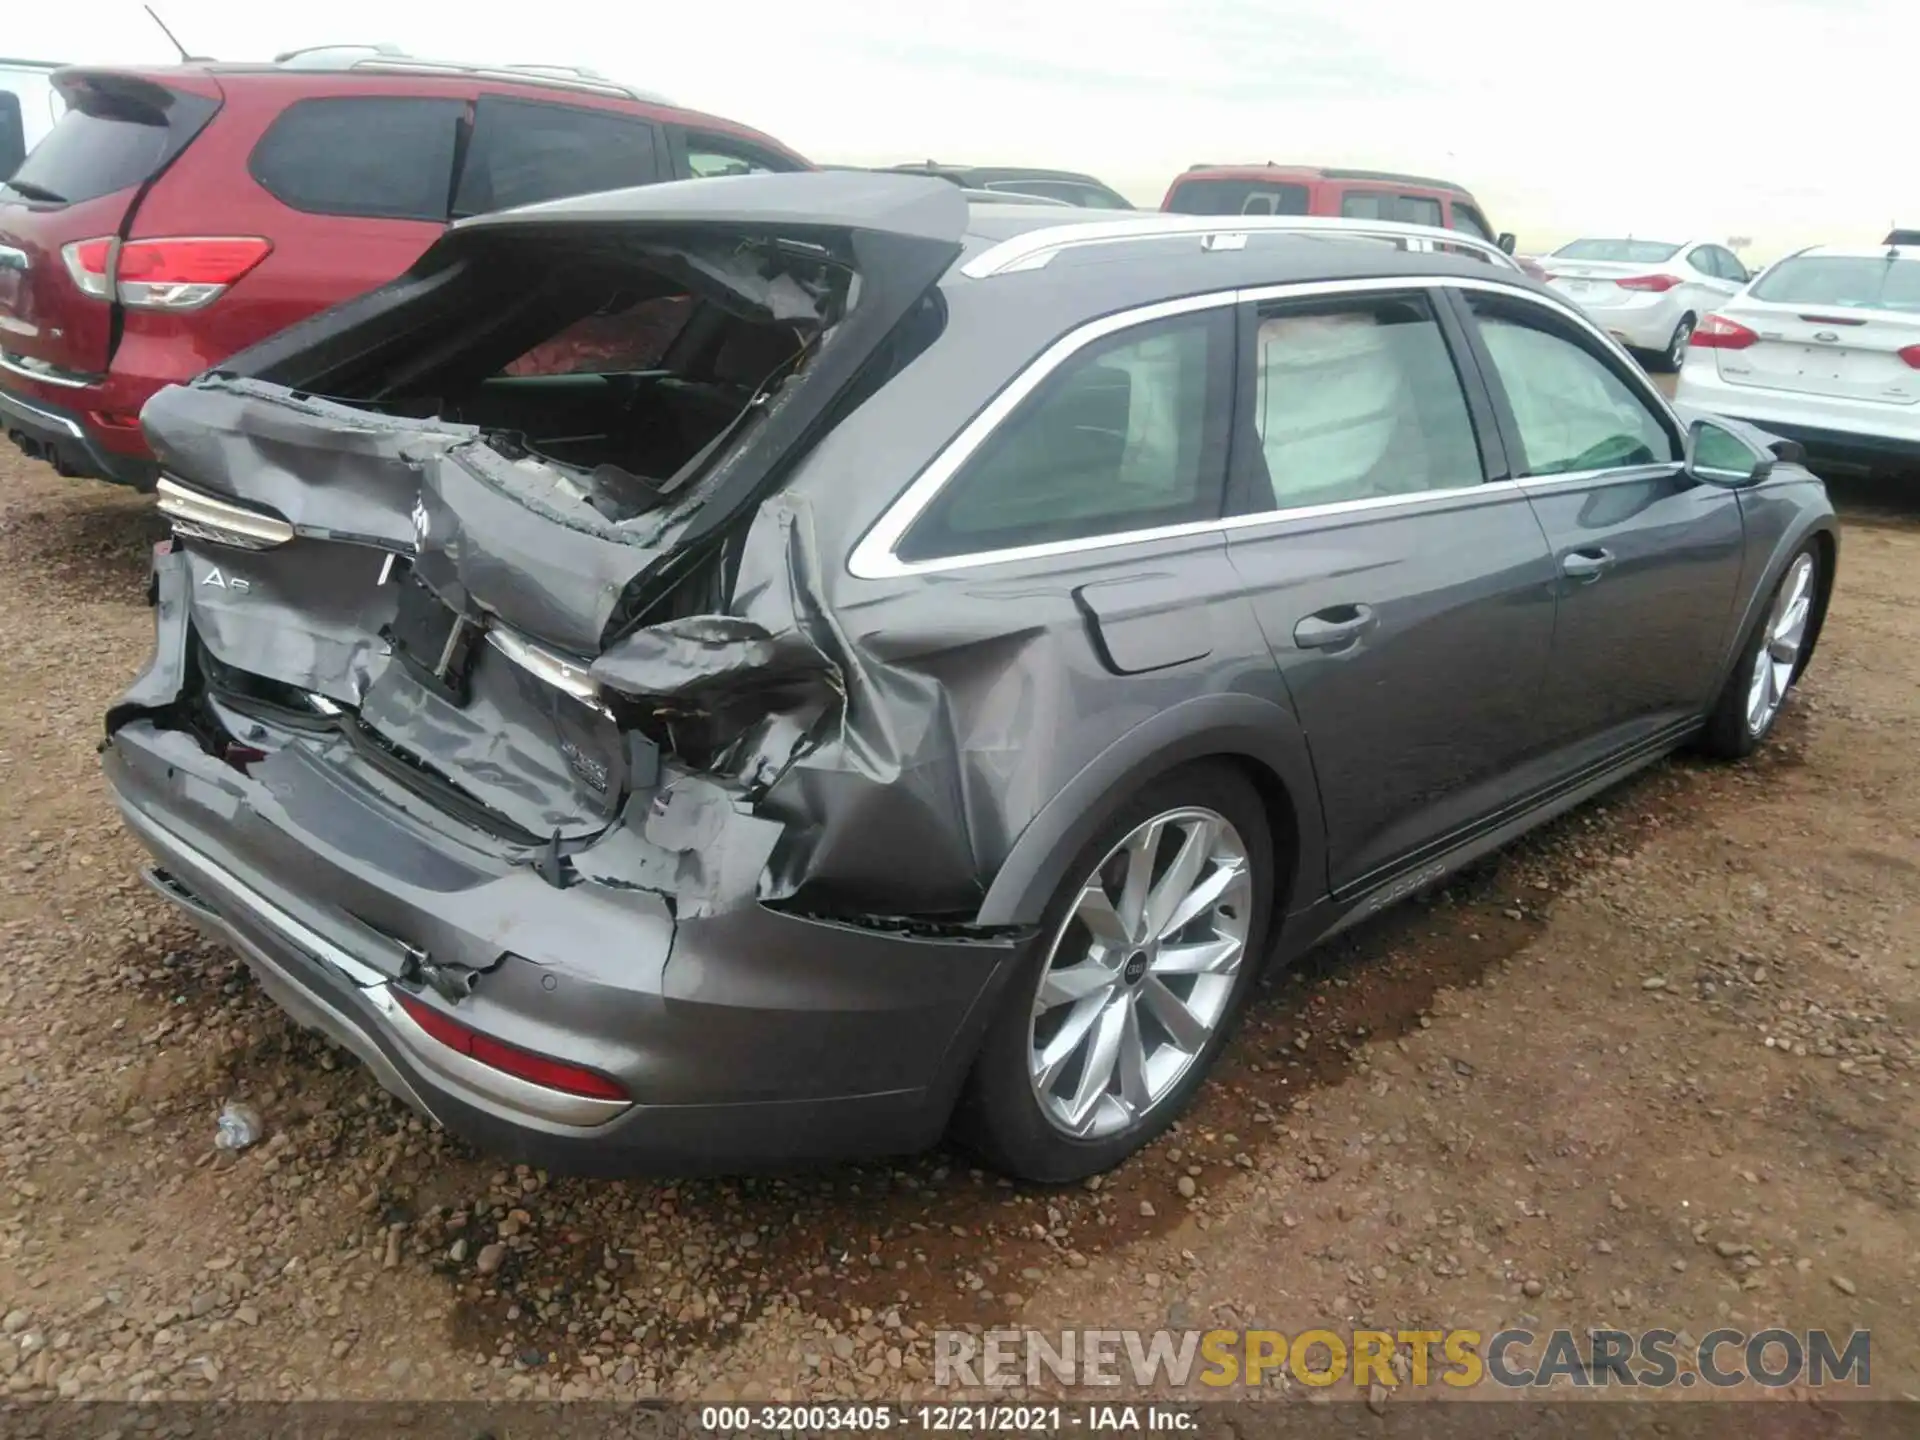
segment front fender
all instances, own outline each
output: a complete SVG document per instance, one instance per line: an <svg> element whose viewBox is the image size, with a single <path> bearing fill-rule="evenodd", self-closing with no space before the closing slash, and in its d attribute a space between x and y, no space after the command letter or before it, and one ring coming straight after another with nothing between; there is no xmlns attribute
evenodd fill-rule
<svg viewBox="0 0 1920 1440"><path fill-rule="evenodd" d="M1822 484L1808 473L1802 478L1783 475L1738 494L1748 537L1747 583L1740 603L1737 625L1733 628L1712 693L1719 696L1739 659L1746 640L1769 603L1789 563L1806 545L1821 537L1828 548L1823 560L1826 570L1816 601L1800 663L1803 673L1820 633L1837 573L1840 525Z"/></svg>
<svg viewBox="0 0 1920 1440"><path fill-rule="evenodd" d="M990 885L977 918L982 925L1035 924L1063 879L1067 867L1112 815L1152 778L1184 763L1215 756L1263 767L1284 792L1292 808L1294 833L1274 835L1281 870L1281 914L1317 897L1325 882L1324 827L1307 744L1294 716L1280 705L1246 693L1202 695L1164 710L1114 741L1055 794L1021 833ZM1317 887L1312 895L1301 894L1302 884Z"/></svg>

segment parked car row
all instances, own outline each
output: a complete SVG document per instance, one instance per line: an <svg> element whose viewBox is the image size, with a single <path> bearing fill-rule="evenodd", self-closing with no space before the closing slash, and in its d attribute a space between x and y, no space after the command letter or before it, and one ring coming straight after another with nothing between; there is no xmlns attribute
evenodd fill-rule
<svg viewBox="0 0 1920 1440"><path fill-rule="evenodd" d="M1747 420L1771 432L1795 438L1817 453L1825 464L1869 469L1920 464L1920 242L1920 234L1905 240L1897 231L1882 248L1823 246L1806 249L1772 264L1758 280L1705 316L1695 331L1675 391L1681 401Z"/></svg>
<svg viewBox="0 0 1920 1440"><path fill-rule="evenodd" d="M1787 256L1753 273L1725 246L1712 241L1670 242L1641 239L1585 238L1566 244L1542 259L1550 283L1622 343L1640 352L1650 368L1677 372L1676 395L1684 403L1744 420L1802 443L1829 467L1870 469L1920 464L1920 232L1895 228L1878 247L1814 246Z"/></svg>
<svg viewBox="0 0 1920 1440"><path fill-rule="evenodd" d="M198 63L146 68L0 66L0 147L16 129L25 159L0 171L0 427L18 445L64 472L149 488L159 473L138 420L146 399L276 330L387 281L407 268L449 223L468 215L574 194L668 180L812 168L779 141L730 121L685 110L587 71L547 66L488 69L427 61L386 47L335 46L288 53L269 65ZM1496 236L1472 197L1459 185L1391 172L1267 166L1197 166L1174 180L1161 207L1170 213L1322 216L1434 226L1512 252L1512 236ZM1130 203L1094 177L1071 171L926 162L891 169L938 177L981 195L1125 213Z"/></svg>
<svg viewBox="0 0 1920 1440"><path fill-rule="evenodd" d="M1719 243L1704 241L1677 243L1638 239L1586 238L1561 246L1542 261L1548 283L1573 299L1624 344L1646 355L1655 368L1676 372L1686 355L1688 341L1701 319L1748 284L1749 272L1733 252Z"/></svg>

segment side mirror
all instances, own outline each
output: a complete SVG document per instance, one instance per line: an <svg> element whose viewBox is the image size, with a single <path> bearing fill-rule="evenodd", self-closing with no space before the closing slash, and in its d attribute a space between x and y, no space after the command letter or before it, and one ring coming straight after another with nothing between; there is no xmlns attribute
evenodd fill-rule
<svg viewBox="0 0 1920 1440"><path fill-rule="evenodd" d="M1517 246L1517 238L1513 232L1503 232L1499 235L1496 243L1500 250L1510 255L1514 254Z"/></svg>
<svg viewBox="0 0 1920 1440"><path fill-rule="evenodd" d="M1753 484L1765 478L1775 466L1778 450L1771 454L1759 450L1731 430L1710 420L1701 419L1691 422L1686 438L1685 469L1689 476L1702 482L1731 488Z"/></svg>

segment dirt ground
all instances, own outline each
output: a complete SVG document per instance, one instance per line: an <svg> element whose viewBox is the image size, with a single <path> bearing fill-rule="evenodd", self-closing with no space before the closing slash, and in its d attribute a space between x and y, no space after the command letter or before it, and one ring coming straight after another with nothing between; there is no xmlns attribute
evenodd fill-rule
<svg viewBox="0 0 1920 1440"><path fill-rule="evenodd" d="M1871 1329L1875 1394L1920 1393L1920 1097L1914 1092L1920 1028L1920 736L1920 523L1886 492L1851 496L1837 600L1813 669L1763 755L1740 767L1676 760L1268 983L1215 1080L1182 1126L1101 1184L1052 1191L1011 1187L950 1154L783 1178L674 1184L579 1182L506 1169L423 1127L342 1053L284 1021L231 955L202 941L146 891L96 769L100 714L147 653L146 547L163 532L142 498L55 475L8 452L0 462L0 800L6 812L0 893L0 1381L11 1394L116 1397L906 1396L931 1389L931 1332L944 1326L1468 1326ZM216 1111L230 1098L256 1107L270 1138L236 1157L212 1148Z"/></svg>

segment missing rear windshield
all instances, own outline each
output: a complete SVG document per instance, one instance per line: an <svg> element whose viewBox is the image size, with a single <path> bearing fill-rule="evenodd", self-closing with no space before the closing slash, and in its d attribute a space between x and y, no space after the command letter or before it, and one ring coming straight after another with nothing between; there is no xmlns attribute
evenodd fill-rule
<svg viewBox="0 0 1920 1440"><path fill-rule="evenodd" d="M691 237L684 244L532 246L502 243L468 257L458 272L365 327L366 339L349 354L323 359L315 373L272 377L308 393L363 408L480 428L490 448L510 462L530 458L563 469L558 499L589 505L604 521L621 522L667 503L740 438L806 370L858 293L852 266L823 246L781 240Z"/></svg>

